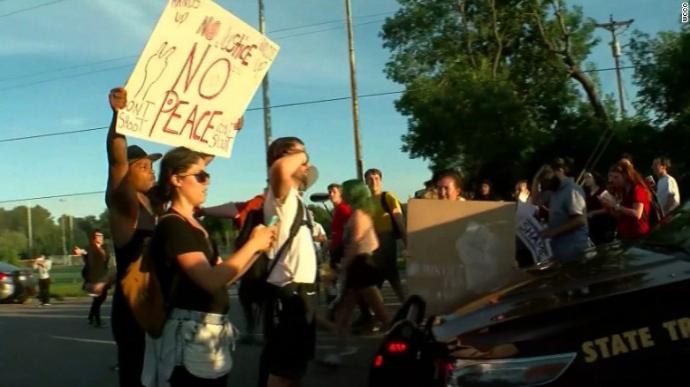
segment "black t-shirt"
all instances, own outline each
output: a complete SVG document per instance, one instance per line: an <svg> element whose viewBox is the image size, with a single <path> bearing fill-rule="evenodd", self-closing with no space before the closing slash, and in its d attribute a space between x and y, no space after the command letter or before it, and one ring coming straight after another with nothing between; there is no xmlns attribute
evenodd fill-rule
<svg viewBox="0 0 690 387"><path fill-rule="evenodd" d="M211 243L205 236L203 232L179 216L164 216L160 221L155 230L151 245L151 252L156 262L162 290L164 294L169 295L175 276L179 278L171 297L170 307L224 314L229 310L229 297L225 288L220 289L212 295L195 283L182 271L177 262L177 256L185 253L196 252L202 252L212 267L216 265L217 256Z"/></svg>

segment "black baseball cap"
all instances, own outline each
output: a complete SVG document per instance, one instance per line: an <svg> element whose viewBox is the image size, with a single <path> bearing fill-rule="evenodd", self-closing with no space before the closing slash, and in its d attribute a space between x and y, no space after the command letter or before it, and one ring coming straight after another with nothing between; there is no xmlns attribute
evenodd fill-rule
<svg viewBox="0 0 690 387"><path fill-rule="evenodd" d="M157 160L161 158L163 154L157 153L147 154L142 148L136 145L130 145L127 149L127 155L128 163L132 163L138 160L146 158L150 159L152 162Z"/></svg>

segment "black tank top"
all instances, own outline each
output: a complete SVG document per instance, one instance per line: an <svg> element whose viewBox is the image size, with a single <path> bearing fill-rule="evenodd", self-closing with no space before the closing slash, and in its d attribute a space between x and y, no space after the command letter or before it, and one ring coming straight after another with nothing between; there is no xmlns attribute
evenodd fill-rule
<svg viewBox="0 0 690 387"><path fill-rule="evenodd" d="M117 284L124 277L130 264L139 258L143 250L145 239L152 236L156 225L156 218L139 202L139 208L136 228L130 240L124 245L119 247L115 246L115 250L117 269Z"/></svg>

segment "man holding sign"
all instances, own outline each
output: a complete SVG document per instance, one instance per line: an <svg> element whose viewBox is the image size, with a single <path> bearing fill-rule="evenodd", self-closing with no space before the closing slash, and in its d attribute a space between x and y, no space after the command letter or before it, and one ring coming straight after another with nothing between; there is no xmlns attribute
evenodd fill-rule
<svg viewBox="0 0 690 387"><path fill-rule="evenodd" d="M541 232L542 238L551 239L551 246L555 260L570 261L581 257L589 246L585 196L582 189L569 175L571 162L562 158L556 158L550 163L543 176L541 183L543 191L553 191L549 201L549 226Z"/></svg>

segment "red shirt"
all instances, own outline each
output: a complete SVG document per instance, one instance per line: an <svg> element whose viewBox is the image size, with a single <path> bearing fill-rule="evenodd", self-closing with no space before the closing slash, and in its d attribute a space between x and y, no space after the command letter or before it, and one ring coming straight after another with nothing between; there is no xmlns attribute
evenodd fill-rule
<svg viewBox="0 0 690 387"><path fill-rule="evenodd" d="M649 225L650 201L649 191L643 185L636 185L633 189L626 192L623 197L621 203L621 207L633 208L634 203L643 203L643 213L640 219L636 219L629 216L619 216L617 222L619 237L621 239L634 239L639 238L647 234L650 228Z"/></svg>
<svg viewBox="0 0 690 387"><path fill-rule="evenodd" d="M344 234L344 227L346 223L352 214L352 210L350 206L343 202L342 202L334 207L334 215L332 220L331 229L331 249L335 249L337 247L342 243Z"/></svg>

